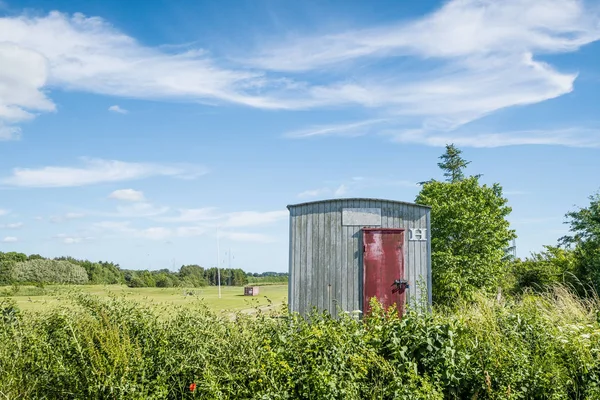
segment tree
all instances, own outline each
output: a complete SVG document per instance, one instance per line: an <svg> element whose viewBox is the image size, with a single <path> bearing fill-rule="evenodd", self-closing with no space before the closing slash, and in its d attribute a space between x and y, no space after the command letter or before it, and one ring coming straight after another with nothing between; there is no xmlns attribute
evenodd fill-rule
<svg viewBox="0 0 600 400"><path fill-rule="evenodd" d="M566 223L570 225L570 229L571 235L566 235L560 239L560 244L566 247L573 248L577 262L576 274L580 281L592 285L596 292L600 292L600 192L589 197L590 203L588 207L569 212L566 215L567 219Z"/></svg>
<svg viewBox="0 0 600 400"><path fill-rule="evenodd" d="M512 272L515 281L514 286L515 291L520 292L527 288L537 291L542 291L546 290L548 286L559 284L570 284L574 283L573 278L576 272L576 262L575 253L571 250L555 246L544 246L544 251L537 253L532 253L531 256L523 260L517 259L512 262Z"/></svg>
<svg viewBox="0 0 600 400"><path fill-rule="evenodd" d="M496 183L491 186L479 184L479 176L464 177L462 169L469 163L459 157L460 151L453 146L447 146L443 162L438 164L449 179L445 182L433 180L424 183L415 203L431 206L431 233L433 298L436 303L450 304L453 300L459 298L470 298L474 292L480 289L496 289L500 279L506 272L508 262L505 258L505 250L516 236L506 218L512 210L503 196L501 186Z"/></svg>
<svg viewBox="0 0 600 400"><path fill-rule="evenodd" d="M463 169L471 162L469 160L468 162L461 157L462 151L453 145L455 144L446 145L446 152L442 156L438 157L444 161L437 164L441 169L445 171L444 176L448 178L447 181L454 182L464 179Z"/></svg>

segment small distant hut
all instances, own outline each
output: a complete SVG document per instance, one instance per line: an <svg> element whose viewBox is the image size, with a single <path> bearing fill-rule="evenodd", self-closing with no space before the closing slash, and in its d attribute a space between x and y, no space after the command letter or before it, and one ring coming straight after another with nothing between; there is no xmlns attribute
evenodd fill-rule
<svg viewBox="0 0 600 400"><path fill-rule="evenodd" d="M247 296L257 296L259 293L259 287L257 286L245 286L244 289L244 295Z"/></svg>

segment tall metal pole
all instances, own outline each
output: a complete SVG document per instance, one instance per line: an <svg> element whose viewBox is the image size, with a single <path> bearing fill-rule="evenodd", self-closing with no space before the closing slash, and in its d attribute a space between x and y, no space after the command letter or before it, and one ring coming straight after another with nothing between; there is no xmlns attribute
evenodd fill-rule
<svg viewBox="0 0 600 400"><path fill-rule="evenodd" d="M218 282L218 297L221 298L221 294L220 275L220 253L219 234L219 227L217 227L217 262Z"/></svg>

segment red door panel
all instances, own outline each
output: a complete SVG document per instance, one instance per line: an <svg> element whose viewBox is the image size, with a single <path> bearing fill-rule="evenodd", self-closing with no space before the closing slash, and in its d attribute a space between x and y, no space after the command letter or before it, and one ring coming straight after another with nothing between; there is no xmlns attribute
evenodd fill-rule
<svg viewBox="0 0 600 400"><path fill-rule="evenodd" d="M372 297L376 297L386 308L395 304L402 315L405 302L405 290L407 286L404 281L404 229L363 228L363 311L366 315L370 311L369 302Z"/></svg>

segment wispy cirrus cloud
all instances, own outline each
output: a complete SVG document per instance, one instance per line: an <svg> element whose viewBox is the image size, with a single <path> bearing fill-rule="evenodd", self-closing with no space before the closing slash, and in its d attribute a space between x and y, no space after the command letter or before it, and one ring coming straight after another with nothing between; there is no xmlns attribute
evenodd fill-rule
<svg viewBox="0 0 600 400"><path fill-rule="evenodd" d="M435 11L421 17L372 27L362 27L320 35L310 33L300 36L278 35L275 43L262 43L244 54L230 54L221 59L200 48L170 46L149 47L115 28L102 18L56 12L41 16L24 15L0 18L0 64L11 66L0 70L0 138L17 138L20 133L18 123L35 117L36 113L54 111L55 107L44 89L50 87L129 97L242 104L250 107L293 110L326 107L360 107L377 116L369 119L288 132L294 138L337 134L354 135L380 128L381 120L393 120L401 131L419 132L428 137L420 143L437 145L436 134L448 132L503 108L533 104L561 96L572 91L577 71L560 71L550 63L541 61L537 56L573 52L600 39L599 13L587 2L575 0L550 0L542 2L527 0L486 1L480 0L450 0Z"/></svg>
<svg viewBox="0 0 600 400"><path fill-rule="evenodd" d="M10 236L6 236L8 237L4 237L2 241L4 243L14 243L18 242L18 238L16 237Z"/></svg>
<svg viewBox="0 0 600 400"><path fill-rule="evenodd" d="M140 202L145 200L144 194L142 191L138 191L133 189L119 189L121 190L116 190L109 194L109 198L118 200L134 202Z"/></svg>
<svg viewBox="0 0 600 400"><path fill-rule="evenodd" d="M35 112L49 112L57 109L47 95L44 88L57 87L100 94L151 99L178 99L194 101L238 103L261 108L283 108L275 100L255 94L257 88L268 86L282 87L284 81L271 82L264 79L262 72L243 68L234 69L222 66L202 49L171 49L143 46L138 40L121 32L104 19L79 13L71 14L54 11L44 15L3 16L0 20L0 75L0 139L18 138L21 129L15 124L35 117ZM108 110L119 113L127 111L114 104Z"/></svg>
<svg viewBox="0 0 600 400"><path fill-rule="evenodd" d="M59 241L64 244L71 245L77 244L85 242L92 241L94 238L90 236L75 235L71 235L62 233L54 236L53 238L58 240Z"/></svg>
<svg viewBox="0 0 600 400"><path fill-rule="evenodd" d="M326 125L320 125L309 127L294 131L290 131L283 134L284 137L293 138L305 138L327 136L360 136L372 132L379 127L379 128L390 121L389 119L374 119L362 121L345 123Z"/></svg>
<svg viewBox="0 0 600 400"><path fill-rule="evenodd" d="M108 108L108 111L121 114L127 114L130 112L127 110L122 108L118 105L113 105Z"/></svg>
<svg viewBox="0 0 600 400"><path fill-rule="evenodd" d="M386 117L309 127L285 133L289 137L303 138L331 135L353 136L386 131L397 141L439 146L452 141L466 146L493 147L508 144L549 144L592 147L598 145L597 133L588 129L578 129L578 133L516 131L509 134L476 135L470 132L453 133L466 124L507 107L531 105L571 93L577 75L576 71L560 72L552 64L538 60L536 55L559 54L578 51L584 45L600 40L600 20L597 8L592 8L590 3L574 0L553 0L546 2L511 0L496 2L477 0L450 0L436 11L419 19L372 28L357 29L316 36L307 36L284 40L263 49L259 56L248 58L251 64L262 68L290 73L312 74L334 70L343 75L345 71L352 71L352 80L312 86L307 90L315 101L361 105ZM389 61L400 58L415 62L414 66L402 67ZM363 75L348 67L359 63Z"/></svg>
<svg viewBox="0 0 600 400"><path fill-rule="evenodd" d="M17 223L0 224L0 229L19 229L23 227L24 225L24 223L20 222L15 222Z"/></svg>
<svg viewBox="0 0 600 400"><path fill-rule="evenodd" d="M129 162L81 157L82 166L50 166L35 168L14 168L11 175L0 179L0 184L12 186L27 187L69 187L90 185L100 183L127 181L159 176L164 176L185 179L191 179L204 174L208 171L202 166L181 164L162 164Z"/></svg>
<svg viewBox="0 0 600 400"><path fill-rule="evenodd" d="M86 214L74 212L69 212L61 215L53 215L48 218L49 221L53 223L61 223L72 220L84 218Z"/></svg>
<svg viewBox="0 0 600 400"><path fill-rule="evenodd" d="M428 132L423 130L411 131L388 131L384 133L392 137L392 141L403 143L415 143L433 146L442 147L451 142L458 146L463 147L488 148L519 145L559 145L569 147L578 147L595 148L600 147L600 129L578 128L570 128L568 129L532 130L516 131L510 131L495 133L478 133L448 132L444 134Z"/></svg>

